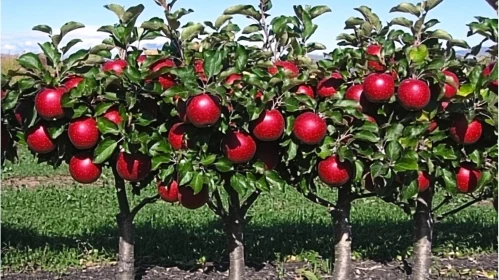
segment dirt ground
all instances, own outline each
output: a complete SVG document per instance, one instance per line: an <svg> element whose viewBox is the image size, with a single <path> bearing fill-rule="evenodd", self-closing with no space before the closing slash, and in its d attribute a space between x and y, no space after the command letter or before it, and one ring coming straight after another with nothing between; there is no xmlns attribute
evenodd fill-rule
<svg viewBox="0 0 499 280"><path fill-rule="evenodd" d="M494 253L471 258L455 259L434 259L433 274L431 279L497 279L498 254ZM176 267L142 266L138 268L136 279L170 279L174 280L189 279L217 280L227 278L228 272L225 265L212 265L203 269L193 270L180 269ZM10 280L28 280L63 279L67 280L80 279L94 279L107 280L115 279L115 266L102 266L78 270L72 270L63 274L59 274L43 272L3 274L1 279ZM397 280L408 279L407 271L411 269L407 263L397 262L382 263L371 261L354 262L355 267L351 279L376 280ZM246 268L246 279L308 279L299 274L301 269L313 270L306 263L294 262L274 264L269 263ZM320 273L321 279L333 279L329 274Z"/></svg>

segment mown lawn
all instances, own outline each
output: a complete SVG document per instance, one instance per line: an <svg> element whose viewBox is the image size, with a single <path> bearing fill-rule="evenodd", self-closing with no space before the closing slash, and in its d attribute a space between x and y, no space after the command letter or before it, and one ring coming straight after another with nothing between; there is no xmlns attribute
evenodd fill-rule
<svg viewBox="0 0 499 280"><path fill-rule="evenodd" d="M68 267L114 260L117 252L117 231L114 218L117 210L113 186L104 180L98 186L67 185L60 187L57 180L36 188L17 188L3 187L2 192L2 265L13 270L34 269L62 270ZM330 219L325 208L311 203L292 191L281 192L276 190L262 196L252 208L246 234L247 257L250 262L279 261L290 255L307 255L316 253L326 258L331 255L332 237ZM137 257L141 262L161 265L184 264L199 260L216 261L225 259L227 253L225 248L226 244L220 223L207 207L195 211L185 209L179 206L158 202L145 208L136 218ZM393 259L409 253L412 240L412 225L409 217L396 207L375 198L356 202L352 212L354 243L354 254L355 258ZM446 255L450 254L467 255L483 252L497 251L497 214L489 203L467 209L437 225L434 253ZM23 151L19 165L5 165L2 179L24 176L41 176L67 173L66 165L55 171L49 167L34 165L34 159L27 153ZM155 190L151 187L142 197L152 194ZM134 204L141 198L132 198Z"/></svg>

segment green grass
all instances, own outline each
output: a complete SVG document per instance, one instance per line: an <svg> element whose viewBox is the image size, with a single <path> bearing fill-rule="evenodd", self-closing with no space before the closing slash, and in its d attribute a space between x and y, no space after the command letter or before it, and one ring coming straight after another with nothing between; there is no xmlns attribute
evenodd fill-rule
<svg viewBox="0 0 499 280"><path fill-rule="evenodd" d="M105 180L98 186L82 186L74 184L66 187L57 186L57 181L48 186L31 189L2 188L2 265L16 271L41 268L58 271L91 263L111 261L116 259L118 239L115 218L117 207L113 186L108 184L109 180ZM330 218L325 208L309 202L293 191L284 192L274 191L261 197L249 212L249 223L246 230L245 242L248 261L253 262L280 260L289 255L307 256L316 253L326 258L331 255L332 235ZM136 219L137 259L144 263L165 265L170 264L183 264L203 258L216 261L227 259L226 243L220 222L206 207L195 211L161 202L144 207ZM354 257L387 260L410 254L412 239L412 224L410 218L397 207L373 198L356 202L352 210ZM455 254L468 255L483 252L497 251L497 214L490 204L469 208L437 225L434 252L441 255ZM67 174L67 165L55 170L47 166L34 164L35 159L25 152L21 152L21 161L14 165L6 164L1 179L23 176L53 176L57 174ZM152 194L155 190L150 188L141 197ZM141 199L129 196L134 205Z"/></svg>

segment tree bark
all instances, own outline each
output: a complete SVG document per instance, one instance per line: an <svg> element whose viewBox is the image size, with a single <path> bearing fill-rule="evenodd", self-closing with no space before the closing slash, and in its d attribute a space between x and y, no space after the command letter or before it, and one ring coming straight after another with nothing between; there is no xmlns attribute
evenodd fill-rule
<svg viewBox="0 0 499 280"><path fill-rule="evenodd" d="M333 223L334 237L334 248L333 257L335 261L334 264L333 279L338 280L346 280L350 279L351 269L351 234L350 211L351 207L350 186L344 186L339 189L338 200L336 208L330 211Z"/></svg>
<svg viewBox="0 0 499 280"><path fill-rule="evenodd" d="M412 271L412 280L424 280L429 279L431 267L431 258L432 254L431 252L432 244L433 218L431 214L431 209L433 194L432 188L428 188L427 190L418 194L418 198L416 204L416 211L414 215L414 235L415 239L414 244L414 261Z"/></svg>
<svg viewBox="0 0 499 280"><path fill-rule="evenodd" d="M230 201L229 206L228 216L225 222L226 232L228 244L230 264L229 269L229 280L239 280L244 279L245 267L245 260L243 239L243 235L245 223L244 215L241 213L240 202L238 193L229 186L227 186L226 191L228 192Z"/></svg>
<svg viewBox="0 0 499 280"><path fill-rule="evenodd" d="M125 183L119 176L114 168L113 169L115 180L116 193L119 207L119 213L116 217L119 230L119 247L118 264L117 279L122 280L133 280L135 275L134 266L135 259L134 258L134 234L133 215L131 214L126 192Z"/></svg>

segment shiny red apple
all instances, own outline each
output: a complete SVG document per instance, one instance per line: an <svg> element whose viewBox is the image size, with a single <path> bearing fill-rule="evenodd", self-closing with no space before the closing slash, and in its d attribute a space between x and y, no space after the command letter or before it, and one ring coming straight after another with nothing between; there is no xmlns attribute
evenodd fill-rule
<svg viewBox="0 0 499 280"><path fill-rule="evenodd" d="M135 153L131 154L124 152L120 152L117 159L116 165L116 169L119 176L123 179L132 182L137 182L145 179L151 170L151 161L149 157L141 153Z"/></svg>
<svg viewBox="0 0 499 280"><path fill-rule="evenodd" d="M186 115L188 119L194 126L199 127L204 127L211 126L217 123L221 115L221 110L220 101L218 97L209 94L203 93L198 95L197 95L190 99L187 105L186 111Z"/></svg>
<svg viewBox="0 0 499 280"><path fill-rule="evenodd" d="M72 178L76 181L83 184L89 184L93 183L97 181L101 175L102 171L101 165L93 163L93 157L90 153L86 152L82 152L75 155L70 159L69 166L69 172Z"/></svg>
<svg viewBox="0 0 499 280"><path fill-rule="evenodd" d="M69 139L73 145L78 149L89 149L93 147L97 144L100 135L99 131L97 127L97 123L95 119L90 117L81 117L70 122L68 128L68 135Z"/></svg>
<svg viewBox="0 0 499 280"><path fill-rule="evenodd" d="M327 130L327 126L325 121L321 117L314 113L310 112L304 112L297 117L295 121L293 126L292 131L295 137L304 144L313 145L320 143L324 138L326 134Z"/></svg>
<svg viewBox="0 0 499 280"><path fill-rule="evenodd" d="M339 187L345 184L350 180L352 172L352 168L350 163L346 160L342 162L339 159L338 155L333 155L319 162L318 167L318 173L319 177L323 182L332 187Z"/></svg>
<svg viewBox="0 0 499 280"><path fill-rule="evenodd" d="M259 140L264 141L273 141L279 139L282 135L284 131L285 127L285 121L283 116L280 111L274 109L269 110L264 110L258 118L252 124L252 132L255 137Z"/></svg>
<svg viewBox="0 0 499 280"><path fill-rule="evenodd" d="M256 144L252 137L248 133L241 131L230 131L226 136L223 142L223 148L225 156L234 164L239 164L247 162L251 160L254 156L256 152Z"/></svg>

